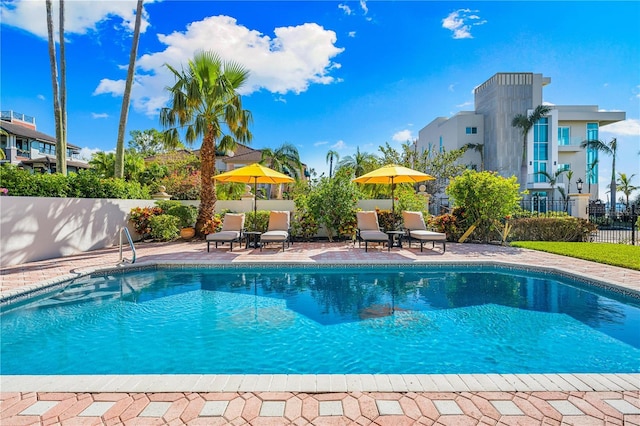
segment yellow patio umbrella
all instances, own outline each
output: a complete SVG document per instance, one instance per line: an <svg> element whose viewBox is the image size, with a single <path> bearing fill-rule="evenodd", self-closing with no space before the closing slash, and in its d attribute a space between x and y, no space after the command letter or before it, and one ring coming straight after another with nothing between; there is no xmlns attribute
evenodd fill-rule
<svg viewBox="0 0 640 426"><path fill-rule="evenodd" d="M396 183L415 183L430 180L435 180L435 177L406 167L394 164L390 164L381 167L352 180L355 182L365 184L391 184L392 213L395 217L394 187Z"/></svg>
<svg viewBox="0 0 640 426"><path fill-rule="evenodd" d="M212 178L220 182L250 183L254 183L254 231L256 230L257 188L257 183L270 184L290 183L295 181L293 178L270 168L264 166L258 163L249 165L216 175Z"/></svg>

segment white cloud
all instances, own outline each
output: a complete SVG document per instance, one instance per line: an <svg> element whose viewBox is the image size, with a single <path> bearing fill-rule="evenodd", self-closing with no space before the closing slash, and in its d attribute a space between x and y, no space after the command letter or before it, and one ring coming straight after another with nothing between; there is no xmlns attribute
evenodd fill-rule
<svg viewBox="0 0 640 426"><path fill-rule="evenodd" d="M482 19L476 14L477 10L463 9L458 9L458 10L451 12L447 17L442 20L442 27L451 30L453 33L453 38L458 39L473 38L471 31L471 27L485 24L487 21Z"/></svg>
<svg viewBox="0 0 640 426"><path fill-rule="evenodd" d="M348 34L349 37L351 38L355 38L356 35L356 31L350 31Z"/></svg>
<svg viewBox="0 0 640 426"><path fill-rule="evenodd" d="M330 75L331 71L339 68L340 64L332 62L332 58L341 53L344 49L335 46L337 39L335 32L325 29L316 23L308 23L293 27L274 28L274 38L238 24L235 19L227 16L213 16L191 23L184 32L177 31L167 35L158 35L159 41L167 46L163 51L145 54L138 59L135 82L132 92L132 104L135 110L153 116L170 99L164 88L173 84L173 77L165 67L167 63L180 70L197 51L208 50L217 52L223 59L236 61L250 71L248 83L238 91L244 95L264 89L272 93L285 94L291 92L298 94L307 90L311 84L331 84L341 81ZM114 95L122 95L124 81L103 79L93 94L110 93Z"/></svg>
<svg viewBox="0 0 640 426"><path fill-rule="evenodd" d="M635 92L636 90L635 97L639 99L640 99L640 85L638 85L637 87L636 85L636 89Z"/></svg>
<svg viewBox="0 0 640 426"><path fill-rule="evenodd" d="M454 92L455 88L455 87L457 84L458 83L453 83L448 86L448 89L450 92Z"/></svg>
<svg viewBox="0 0 640 426"><path fill-rule="evenodd" d="M283 97L283 96L279 96L275 98L276 103L277 102L280 102L286 104L287 102L286 98Z"/></svg>
<svg viewBox="0 0 640 426"><path fill-rule="evenodd" d="M339 150L343 150L347 148L347 144L344 141L340 140L331 146L332 149Z"/></svg>
<svg viewBox="0 0 640 426"><path fill-rule="evenodd" d="M82 35L97 29L97 24L113 20L117 20L117 25L130 32L134 30L136 4L136 0L110 1L65 1L65 34L75 34ZM19 28L45 39L47 38L46 15L46 6L44 1L23 1L4 2L0 3L0 13L2 17L3 24ZM52 4L53 22L56 27L59 20L59 1L53 0ZM143 10L141 25L141 32L144 33L149 24L147 18L147 13ZM154 0L145 0L146 5Z"/></svg>
<svg viewBox="0 0 640 426"><path fill-rule="evenodd" d="M364 14L366 15L368 12L368 8L366 0L360 0L360 6L363 11Z"/></svg>
<svg viewBox="0 0 640 426"><path fill-rule="evenodd" d="M79 154L79 158L85 161L87 161L91 160L91 159L95 153L103 151L97 148L93 148L83 147L85 148L81 148Z"/></svg>
<svg viewBox="0 0 640 426"><path fill-rule="evenodd" d="M474 105L474 101L467 101L461 104L456 105L456 107L461 108L469 107Z"/></svg>
<svg viewBox="0 0 640 426"><path fill-rule="evenodd" d="M44 95L40 94L38 96L37 94L37 99L42 100L46 100L46 97Z"/></svg>
<svg viewBox="0 0 640 426"><path fill-rule="evenodd" d="M318 141L320 142L316 142L312 145L316 147L326 145L328 144L328 141Z"/></svg>
<svg viewBox="0 0 640 426"><path fill-rule="evenodd" d="M396 142L399 142L404 143L404 142L413 140L413 137L410 130L403 130L398 132L397 132L392 136L392 140Z"/></svg>
<svg viewBox="0 0 640 426"><path fill-rule="evenodd" d="M339 4L338 7L339 9L343 10L346 15L352 15L352 13L353 13L351 9L348 5L344 4Z"/></svg>
<svg viewBox="0 0 640 426"><path fill-rule="evenodd" d="M609 134L613 136L640 136L640 119L626 119L626 120L618 122L608 125L601 127L600 132L603 133Z"/></svg>
<svg viewBox="0 0 640 426"><path fill-rule="evenodd" d="M106 113L91 113L92 118L95 119L104 119L109 118L109 115Z"/></svg>

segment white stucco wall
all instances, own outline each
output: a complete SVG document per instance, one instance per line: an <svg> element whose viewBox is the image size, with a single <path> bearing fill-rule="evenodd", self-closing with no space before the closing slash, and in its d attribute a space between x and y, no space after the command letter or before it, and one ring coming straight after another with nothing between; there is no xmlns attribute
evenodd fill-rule
<svg viewBox="0 0 640 426"><path fill-rule="evenodd" d="M135 232L128 224L129 211L135 207L155 206L155 200L83 199L71 198L16 197L2 196L0 200L0 266L5 267L40 260L57 258L113 246L119 244L119 232L122 227L128 227L135 239ZM253 210L253 200L247 199L238 201L217 201L216 211L228 210L238 212ZM257 200L257 210L295 210L294 202L289 200ZM376 208L388 209L392 206L390 200L361 200L358 207L364 210L372 210ZM189 201L184 204L199 205L197 201Z"/></svg>

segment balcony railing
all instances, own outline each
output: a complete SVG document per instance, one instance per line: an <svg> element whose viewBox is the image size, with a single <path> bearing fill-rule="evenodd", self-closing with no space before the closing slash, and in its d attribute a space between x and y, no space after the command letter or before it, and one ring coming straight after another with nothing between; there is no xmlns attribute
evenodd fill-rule
<svg viewBox="0 0 640 426"><path fill-rule="evenodd" d="M559 139L558 141L558 145L559 147L564 146L579 147L581 143L585 140L585 137L571 137L567 139Z"/></svg>
<svg viewBox="0 0 640 426"><path fill-rule="evenodd" d="M35 118L24 114L15 112L10 110L6 110L0 112L1 119L6 121L19 120L31 124L35 126Z"/></svg>

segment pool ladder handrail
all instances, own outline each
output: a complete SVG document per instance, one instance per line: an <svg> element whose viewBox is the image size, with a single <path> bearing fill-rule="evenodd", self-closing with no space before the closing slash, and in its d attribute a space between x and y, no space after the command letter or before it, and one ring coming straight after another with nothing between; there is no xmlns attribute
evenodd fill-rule
<svg viewBox="0 0 640 426"><path fill-rule="evenodd" d="M120 231L119 236L119 255L120 253L119 263L129 263L134 264L136 260L136 251L129 231L126 227L122 227ZM123 234L123 230L128 242L130 247L132 251L132 259L127 259L123 257L123 240L122 236Z"/></svg>

